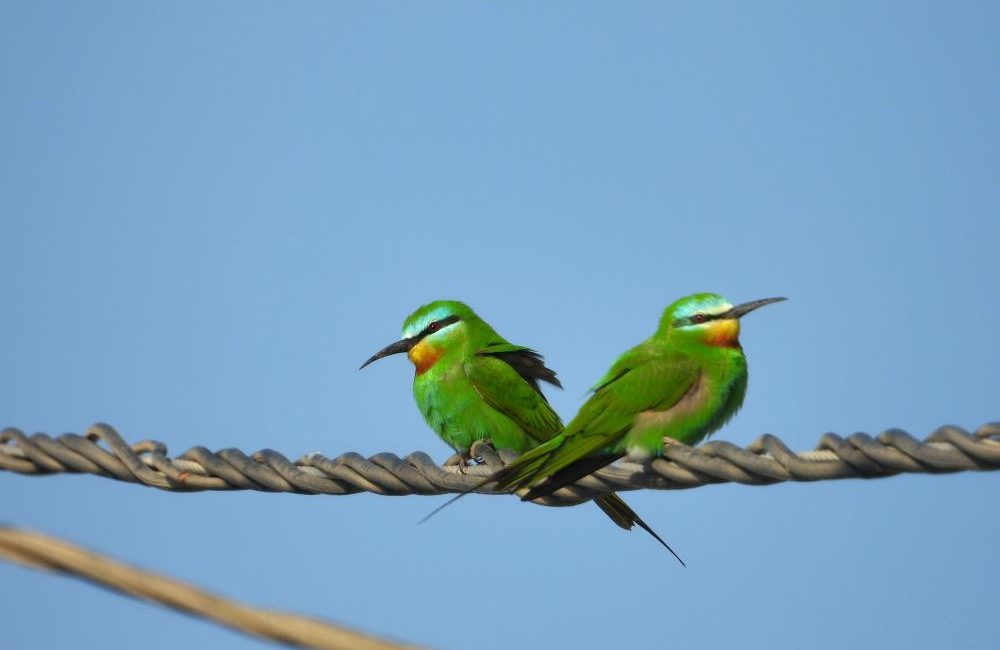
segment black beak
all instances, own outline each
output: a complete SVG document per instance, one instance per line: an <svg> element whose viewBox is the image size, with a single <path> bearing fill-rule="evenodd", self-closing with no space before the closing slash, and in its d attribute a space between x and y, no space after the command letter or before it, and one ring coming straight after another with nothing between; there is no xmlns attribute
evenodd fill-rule
<svg viewBox="0 0 1000 650"><path fill-rule="evenodd" d="M767 305L787 299L783 297L774 297L752 301L738 305L725 312L721 318L733 319L734 318L738 319L750 312Z"/></svg>
<svg viewBox="0 0 1000 650"><path fill-rule="evenodd" d="M400 340L387 346L372 356L360 366L359 370L376 361L387 356L400 353L408 352L420 340L414 337Z"/></svg>

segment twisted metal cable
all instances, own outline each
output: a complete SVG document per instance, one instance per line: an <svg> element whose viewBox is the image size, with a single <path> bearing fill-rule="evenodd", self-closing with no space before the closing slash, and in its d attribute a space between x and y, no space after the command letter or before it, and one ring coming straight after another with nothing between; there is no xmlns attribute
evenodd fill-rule
<svg viewBox="0 0 1000 650"><path fill-rule="evenodd" d="M334 625L316 618L253 607L221 597L177 580L127 565L59 539L33 532L0 525L0 558L38 569L55 571L92 582L131 597L150 601L200 618L204 618L243 633L298 647L326 650L416 650L415 646L394 643Z"/></svg>
<svg viewBox="0 0 1000 650"><path fill-rule="evenodd" d="M392 496L454 493L470 490L514 456L482 444L472 450L483 462L463 470L456 466L439 466L424 452L414 452L402 458L386 452L367 458L352 452L330 459L316 452L293 462L274 450L265 449L248 456L237 448L212 452L199 445L172 459L164 443L148 440L130 446L110 425L98 423L88 429L84 436L68 433L54 438L40 432L29 436L14 427L0 432L0 469L31 475L63 473L87 473L172 491L239 490L339 495L367 492ZM642 489L685 489L731 481L748 485L770 485L778 482L887 477L902 473L946 473L1000 469L1000 423L988 423L971 433L954 426L942 426L921 442L898 428L887 430L875 438L859 432L845 438L829 433L822 436L815 450L795 454L778 438L767 433L743 448L724 441L712 441L694 448L670 440L662 457L646 463L619 462L535 502L553 506L574 505L606 492ZM489 483L476 489L480 493L497 494Z"/></svg>

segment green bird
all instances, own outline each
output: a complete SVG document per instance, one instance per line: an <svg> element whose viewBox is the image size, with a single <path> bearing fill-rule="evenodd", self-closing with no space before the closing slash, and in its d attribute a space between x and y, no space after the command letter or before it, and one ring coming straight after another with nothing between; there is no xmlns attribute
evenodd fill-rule
<svg viewBox="0 0 1000 650"><path fill-rule="evenodd" d="M389 355L406 353L415 367L413 390L416 402L427 423L458 455L462 467L469 461L473 442L487 442L497 449L509 449L522 454L562 432L562 422L541 391L539 381L562 388L555 372L545 366L541 355L534 350L508 342L464 303L442 299L420 307L404 321L402 339L387 346L369 358L360 368ZM618 525L626 530L637 524L673 553L667 544L617 495L612 493L595 499L595 503Z"/></svg>
<svg viewBox="0 0 1000 650"><path fill-rule="evenodd" d="M699 293L679 299L665 309L655 334L622 355L592 389L590 398L560 434L526 452L491 477L501 489L526 490L521 499L530 500L546 495L624 457L639 461L662 455L666 438L693 446L721 427L738 411L744 400L748 378L747 363L739 339L741 317L754 310L785 298L768 298L734 306L717 293Z"/></svg>

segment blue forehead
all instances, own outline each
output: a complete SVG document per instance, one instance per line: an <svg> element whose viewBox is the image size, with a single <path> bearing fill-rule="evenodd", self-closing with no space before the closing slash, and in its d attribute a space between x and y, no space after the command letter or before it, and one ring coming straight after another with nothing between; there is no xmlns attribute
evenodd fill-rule
<svg viewBox="0 0 1000 650"><path fill-rule="evenodd" d="M431 322L443 319L454 315L463 316L472 311L465 305L457 301L435 301L419 308L415 311L405 320L402 330L402 337L407 338L415 336L425 329Z"/></svg>

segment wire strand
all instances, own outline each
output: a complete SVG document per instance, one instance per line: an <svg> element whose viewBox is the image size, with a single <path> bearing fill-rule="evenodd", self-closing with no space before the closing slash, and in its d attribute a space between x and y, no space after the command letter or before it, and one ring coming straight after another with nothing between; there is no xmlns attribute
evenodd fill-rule
<svg viewBox="0 0 1000 650"><path fill-rule="evenodd" d="M0 558L33 568L57 572L88 581L134 598L150 601L193 616L206 619L246 634L264 638L291 646L324 650L416 650L415 646L398 644L347 629L315 618L249 606L217 595L174 579L128 565L62 540L31 531L0 525Z"/></svg>
<svg viewBox="0 0 1000 650"><path fill-rule="evenodd" d="M314 452L293 462L276 451L265 449L249 455L235 448L213 452L198 445L173 458L163 442L148 440L129 445L112 426L98 422L81 435L68 433L53 438L41 432L29 436L14 427L0 431L0 469L27 475L85 473L170 491L235 490L340 495L368 492L387 496L457 494L474 487L515 456L505 450L498 453L484 444L476 448L481 463L465 468L438 465L424 452L414 452L402 458L386 452L366 458L356 453L346 453L332 459ZM1000 469L1000 423L988 423L971 433L954 426L941 426L922 441L899 429L889 429L875 438L860 432L844 438L829 432L820 438L815 450L795 453L776 437L767 433L743 448L725 441L711 441L694 448L671 440L665 447L663 457L641 464L621 461L534 502L551 506L571 506L612 491L686 489L729 482L751 485L857 478L881 478L904 473L948 473ZM506 494L487 483L474 491L489 494Z"/></svg>

